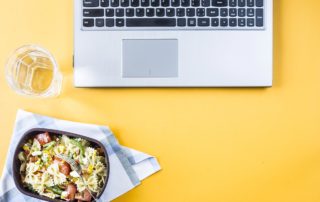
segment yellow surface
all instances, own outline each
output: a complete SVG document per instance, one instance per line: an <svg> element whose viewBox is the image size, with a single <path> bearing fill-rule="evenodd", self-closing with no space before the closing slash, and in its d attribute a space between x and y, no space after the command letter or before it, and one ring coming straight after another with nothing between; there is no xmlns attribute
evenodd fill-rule
<svg viewBox="0 0 320 202"><path fill-rule="evenodd" d="M320 202L320 50L320 0L275 0L275 37L274 66L275 80L273 88L263 89L87 89L75 89L72 85L73 19L72 0L0 0L1 9L0 16L0 62L1 66L0 89L0 169L2 171L16 113L19 108L46 115L77 121L110 125L122 144L150 153L158 157L164 170L144 181L140 186L116 200L118 202L193 202L197 201L234 202ZM57 59L64 75L63 93L58 99L42 100L23 98L13 93L6 84L3 77L5 59L10 52L21 45L31 43L41 44L52 52Z"/></svg>

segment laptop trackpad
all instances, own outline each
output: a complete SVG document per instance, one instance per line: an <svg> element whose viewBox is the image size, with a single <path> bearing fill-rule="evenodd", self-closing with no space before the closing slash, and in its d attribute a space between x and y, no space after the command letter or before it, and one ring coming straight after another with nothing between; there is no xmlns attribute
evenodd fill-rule
<svg viewBox="0 0 320 202"><path fill-rule="evenodd" d="M137 40L126 39L122 41L122 59L123 77L178 77L178 40L174 39L147 39L145 40L141 39Z"/></svg>

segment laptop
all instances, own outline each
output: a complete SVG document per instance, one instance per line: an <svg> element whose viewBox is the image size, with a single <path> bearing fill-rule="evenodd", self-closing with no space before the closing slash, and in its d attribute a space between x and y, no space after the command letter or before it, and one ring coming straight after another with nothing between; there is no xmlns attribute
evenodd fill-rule
<svg viewBox="0 0 320 202"><path fill-rule="evenodd" d="M74 86L79 87L268 87L272 86L273 70L273 0L74 0Z"/></svg>

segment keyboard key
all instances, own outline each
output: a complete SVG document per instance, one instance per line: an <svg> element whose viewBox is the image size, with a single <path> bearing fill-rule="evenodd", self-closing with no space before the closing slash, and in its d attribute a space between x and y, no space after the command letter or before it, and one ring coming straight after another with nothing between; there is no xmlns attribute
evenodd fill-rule
<svg viewBox="0 0 320 202"><path fill-rule="evenodd" d="M228 6L228 0L212 0L212 6L219 7L224 7Z"/></svg>
<svg viewBox="0 0 320 202"><path fill-rule="evenodd" d="M126 21L126 26L129 27L175 27L176 25L176 19L172 18L127 18Z"/></svg>
<svg viewBox="0 0 320 202"><path fill-rule="evenodd" d="M144 8L137 8L136 11L136 16L139 17L143 17L145 15L144 12Z"/></svg>
<svg viewBox="0 0 320 202"><path fill-rule="evenodd" d="M176 13L177 16L180 17L184 17L185 15L185 8L177 8Z"/></svg>
<svg viewBox="0 0 320 202"><path fill-rule="evenodd" d="M160 4L160 0L151 0L151 6L154 7L158 7Z"/></svg>
<svg viewBox="0 0 320 202"><path fill-rule="evenodd" d="M126 16L129 17L133 17L134 15L134 9L132 8L126 8Z"/></svg>
<svg viewBox="0 0 320 202"><path fill-rule="evenodd" d="M237 0L230 0L229 2L229 6L232 7L236 7L237 5Z"/></svg>
<svg viewBox="0 0 320 202"><path fill-rule="evenodd" d="M100 0L100 3L101 7L108 7L109 5L109 0Z"/></svg>
<svg viewBox="0 0 320 202"><path fill-rule="evenodd" d="M236 17L237 15L237 9L236 8L233 8L229 9L229 16L232 17Z"/></svg>
<svg viewBox="0 0 320 202"><path fill-rule="evenodd" d="M139 0L130 0L131 2L131 7L138 7L139 5Z"/></svg>
<svg viewBox="0 0 320 202"><path fill-rule="evenodd" d="M228 9L226 8L222 8L221 7L220 12L221 17L227 17L228 15Z"/></svg>
<svg viewBox="0 0 320 202"><path fill-rule="evenodd" d="M230 18L229 21L229 26L232 27L236 27L237 25L237 19L235 18Z"/></svg>
<svg viewBox="0 0 320 202"><path fill-rule="evenodd" d="M248 18L247 21L247 26L250 27L254 27L254 19L252 18Z"/></svg>
<svg viewBox="0 0 320 202"><path fill-rule="evenodd" d="M217 8L207 8L207 16L214 17L220 16L219 15L219 9Z"/></svg>
<svg viewBox="0 0 320 202"><path fill-rule="evenodd" d="M165 9L163 8L157 8L156 11L156 15L157 17L161 17L165 15Z"/></svg>
<svg viewBox="0 0 320 202"><path fill-rule="evenodd" d="M246 25L246 19L244 18L239 18L238 21L238 26L241 27L245 27Z"/></svg>
<svg viewBox="0 0 320 202"><path fill-rule="evenodd" d="M190 6L190 0L181 0L181 5L182 7L186 7Z"/></svg>
<svg viewBox="0 0 320 202"><path fill-rule="evenodd" d="M195 9L193 8L187 8L186 13L188 17L192 17L195 16Z"/></svg>
<svg viewBox="0 0 320 202"><path fill-rule="evenodd" d="M163 7L168 7L170 5L170 1L168 0L160 0L162 8Z"/></svg>
<svg viewBox="0 0 320 202"><path fill-rule="evenodd" d="M100 17L104 16L104 9L84 9L83 12L83 16L86 17Z"/></svg>
<svg viewBox="0 0 320 202"><path fill-rule="evenodd" d="M205 9L203 8L197 8L196 13L196 15L200 17L205 16Z"/></svg>
<svg viewBox="0 0 320 202"><path fill-rule="evenodd" d="M180 5L180 0L171 0L171 6L174 7L179 7Z"/></svg>
<svg viewBox="0 0 320 202"><path fill-rule="evenodd" d="M247 0L247 6L250 7L254 7L254 1L256 0Z"/></svg>
<svg viewBox="0 0 320 202"><path fill-rule="evenodd" d="M151 17L153 17L155 13L155 9L153 8L146 8L146 16Z"/></svg>
<svg viewBox="0 0 320 202"><path fill-rule="evenodd" d="M102 18L97 18L96 21L96 27L104 27L104 19Z"/></svg>
<svg viewBox="0 0 320 202"><path fill-rule="evenodd" d="M220 25L223 27L227 27L228 25L228 18L221 18L220 21Z"/></svg>
<svg viewBox="0 0 320 202"><path fill-rule="evenodd" d="M194 7L199 7L200 5L200 0L191 0L191 6Z"/></svg>
<svg viewBox="0 0 320 202"><path fill-rule="evenodd" d="M106 27L114 27L114 19L112 18L108 19L107 17L106 22Z"/></svg>
<svg viewBox="0 0 320 202"><path fill-rule="evenodd" d="M254 9L253 8L249 8L248 10L247 8L247 16L250 17L254 17Z"/></svg>
<svg viewBox="0 0 320 202"><path fill-rule="evenodd" d="M257 9L256 10L256 26L259 27L263 27L264 25L264 13L263 9L259 9L261 8Z"/></svg>
<svg viewBox="0 0 320 202"><path fill-rule="evenodd" d="M86 27L93 27L94 25L94 19L89 19L85 18L87 19L83 19L83 26Z"/></svg>
<svg viewBox="0 0 320 202"><path fill-rule="evenodd" d="M119 5L119 0L111 0L111 7L118 7Z"/></svg>
<svg viewBox="0 0 320 202"><path fill-rule="evenodd" d="M123 17L124 15L124 9L123 8L120 8L116 9L116 16L119 17Z"/></svg>
<svg viewBox="0 0 320 202"><path fill-rule="evenodd" d="M150 4L150 0L141 0L141 6L144 7L148 7Z"/></svg>
<svg viewBox="0 0 320 202"><path fill-rule="evenodd" d="M83 0L83 6L86 7L98 7L99 5L99 0Z"/></svg>
<svg viewBox="0 0 320 202"><path fill-rule="evenodd" d="M247 0L238 0L238 6L241 7L245 7L245 1Z"/></svg>
<svg viewBox="0 0 320 202"><path fill-rule="evenodd" d="M188 26L196 26L196 18L188 18Z"/></svg>
<svg viewBox="0 0 320 202"><path fill-rule="evenodd" d="M116 21L116 26L119 27L123 27L125 22L124 23L124 19L122 18L117 18Z"/></svg>
<svg viewBox="0 0 320 202"><path fill-rule="evenodd" d="M205 7L209 7L210 5L210 0L202 0L201 3L202 6Z"/></svg>
<svg viewBox="0 0 320 202"><path fill-rule="evenodd" d="M241 17L245 17L246 15L246 10L244 8L240 8L239 10L238 8L238 16Z"/></svg>
<svg viewBox="0 0 320 202"><path fill-rule="evenodd" d="M183 27L186 26L186 19L184 18L178 18L177 20L177 24L179 27Z"/></svg>
<svg viewBox="0 0 320 202"><path fill-rule="evenodd" d="M256 7L263 7L264 3L263 0L256 0Z"/></svg>
<svg viewBox="0 0 320 202"><path fill-rule="evenodd" d="M210 24L210 19L208 18L198 18L198 26L203 27L211 25Z"/></svg>
<svg viewBox="0 0 320 202"><path fill-rule="evenodd" d="M121 7L128 7L129 5L129 0L120 0L120 3Z"/></svg>
<svg viewBox="0 0 320 202"><path fill-rule="evenodd" d="M216 27L220 26L219 25L219 18L211 18L211 26Z"/></svg>
<svg viewBox="0 0 320 202"><path fill-rule="evenodd" d="M113 17L114 15L114 9L106 9L106 16L109 17Z"/></svg>
<svg viewBox="0 0 320 202"><path fill-rule="evenodd" d="M175 16L175 9L173 8L167 8L166 11L166 16L171 17Z"/></svg>

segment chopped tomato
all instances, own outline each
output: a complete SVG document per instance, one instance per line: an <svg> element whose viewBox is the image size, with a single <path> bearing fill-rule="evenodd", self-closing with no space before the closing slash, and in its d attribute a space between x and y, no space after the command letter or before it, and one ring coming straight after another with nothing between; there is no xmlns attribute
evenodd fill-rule
<svg viewBox="0 0 320 202"><path fill-rule="evenodd" d="M84 190L83 192L76 194L76 197L74 198L78 199L78 201L92 202L91 201L92 198L90 192L88 190Z"/></svg>
<svg viewBox="0 0 320 202"><path fill-rule="evenodd" d="M68 176L70 174L71 168L69 164L61 159L57 157L54 157L54 163L57 163L59 166L59 171L65 175Z"/></svg>
<svg viewBox="0 0 320 202"><path fill-rule="evenodd" d="M37 137L35 137L40 144L40 145L44 145L50 142L51 142L51 138L48 132L44 132L46 133L42 133L35 136Z"/></svg>
<svg viewBox="0 0 320 202"><path fill-rule="evenodd" d="M89 191L88 190L84 190L83 193L84 191L83 196L84 201L90 202L91 200L91 195Z"/></svg>
<svg viewBox="0 0 320 202"><path fill-rule="evenodd" d="M66 190L68 193L68 197L66 197L70 200L74 200L75 199L75 195L77 190L76 186L73 184L68 184L67 188L66 186Z"/></svg>

